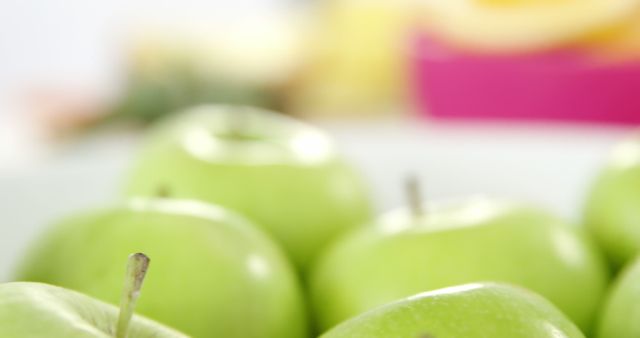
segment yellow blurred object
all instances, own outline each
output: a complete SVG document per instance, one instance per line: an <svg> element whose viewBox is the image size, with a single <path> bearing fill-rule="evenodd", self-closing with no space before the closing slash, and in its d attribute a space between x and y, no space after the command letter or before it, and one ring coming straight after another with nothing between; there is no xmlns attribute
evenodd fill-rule
<svg viewBox="0 0 640 338"><path fill-rule="evenodd" d="M483 6L496 6L500 7L509 6L538 5L543 4L554 4L571 2L573 0L475 0L475 2Z"/></svg>
<svg viewBox="0 0 640 338"><path fill-rule="evenodd" d="M200 23L192 25L184 23L178 26L172 25L146 28L133 40L132 59L135 70L145 74L161 73L177 64L187 65L197 71L234 82L239 82L253 85L278 84L288 80L300 65L303 45L306 29L301 20L292 13L285 13L278 15L264 15L239 19L232 24L226 23L223 27L213 24L208 25Z"/></svg>
<svg viewBox="0 0 640 338"><path fill-rule="evenodd" d="M640 9L634 12L627 20L619 22L618 24L605 30L596 32L592 35L587 37L582 43L597 56L609 61L614 61L636 60L640 59Z"/></svg>
<svg viewBox="0 0 640 338"><path fill-rule="evenodd" d="M309 42L310 59L305 70L293 86L289 102L294 112L299 114L348 115L358 115L388 112L390 107L396 104L403 90L405 67L403 60L407 49L406 42L407 32L410 26L411 10L409 1L395 0L332 0L321 4L316 35Z"/></svg>
<svg viewBox="0 0 640 338"><path fill-rule="evenodd" d="M628 20L640 6L640 0L546 0L540 1L522 0L421 0L424 26L439 36L456 45L482 52L526 52L553 48L577 41L596 31L605 30L621 22Z"/></svg>

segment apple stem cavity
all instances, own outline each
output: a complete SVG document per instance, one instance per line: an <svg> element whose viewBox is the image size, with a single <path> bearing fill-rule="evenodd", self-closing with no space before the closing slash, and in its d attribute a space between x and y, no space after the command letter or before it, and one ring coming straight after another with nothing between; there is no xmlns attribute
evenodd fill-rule
<svg viewBox="0 0 640 338"><path fill-rule="evenodd" d="M247 120L246 113L243 108L235 110L229 119L229 137L233 139L238 139L242 140L246 135L246 130Z"/></svg>
<svg viewBox="0 0 640 338"><path fill-rule="evenodd" d="M215 136L226 138L235 141L256 141L261 139L260 134L255 134L250 126L251 122L251 116L250 109L246 107L239 107L228 117L227 124L227 129L225 133L221 135L219 134Z"/></svg>
<svg viewBox="0 0 640 338"><path fill-rule="evenodd" d="M171 197L171 191L167 185L163 184L158 186L155 192L156 197L161 198L167 198Z"/></svg>
<svg viewBox="0 0 640 338"><path fill-rule="evenodd" d="M424 215L424 211L423 198L421 186L419 178L414 174L410 174L406 179L405 187L410 209L415 217L420 217Z"/></svg>
<svg viewBox="0 0 640 338"><path fill-rule="evenodd" d="M150 260L145 254L139 253L129 255L124 286L120 306L120 311L116 331L116 338L127 338L130 322L134 313L135 306L149 265Z"/></svg>

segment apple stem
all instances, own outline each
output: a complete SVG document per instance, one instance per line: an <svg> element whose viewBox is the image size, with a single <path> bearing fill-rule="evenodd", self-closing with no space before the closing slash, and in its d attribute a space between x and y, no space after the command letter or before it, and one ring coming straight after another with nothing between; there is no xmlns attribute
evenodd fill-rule
<svg viewBox="0 0 640 338"><path fill-rule="evenodd" d="M129 255L124 286L120 306L120 310L116 332L116 338L127 338L129 326L134 312L135 307L148 267L150 260L145 254L139 253Z"/></svg>
<svg viewBox="0 0 640 338"><path fill-rule="evenodd" d="M420 181L416 174L410 174L406 179L405 185L407 197L411 211L415 217L419 217L424 215L424 210L422 192Z"/></svg>

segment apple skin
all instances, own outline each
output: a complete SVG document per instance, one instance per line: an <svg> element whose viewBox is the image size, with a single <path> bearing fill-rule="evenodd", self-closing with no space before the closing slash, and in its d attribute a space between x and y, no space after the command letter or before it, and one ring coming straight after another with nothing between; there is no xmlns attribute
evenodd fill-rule
<svg viewBox="0 0 640 338"><path fill-rule="evenodd" d="M486 337L501 338L584 338L583 334L565 315L546 299L525 289L504 284L488 283L475 283L446 288L420 294L379 307L342 323L319 338L386 338L390 337L405 338L482 338Z"/></svg>
<svg viewBox="0 0 640 338"><path fill-rule="evenodd" d="M594 236L609 258L615 268L621 267L640 252L640 190L640 137L635 137L619 144L613 150L605 167L591 189L586 205L584 220L586 226Z"/></svg>
<svg viewBox="0 0 640 338"><path fill-rule="evenodd" d="M640 337L640 255L633 262L629 264L617 278L611 288L607 298L602 308L598 326L597 338L627 338Z"/></svg>
<svg viewBox="0 0 640 338"><path fill-rule="evenodd" d="M161 124L151 133L139 156L128 183L127 192L130 196L152 196L160 189L167 189L173 197L203 200L233 209L250 218L272 235L284 248L296 265L303 270L323 247L344 231L364 223L372 217L368 192L358 174L337 155L330 139L322 132L311 126L282 115L255 108L236 106L201 106L189 110L180 115Z"/></svg>
<svg viewBox="0 0 640 338"><path fill-rule="evenodd" d="M105 303L77 292L46 284L22 282L0 284L0 337L7 338L37 338L48 337L81 338L109 338L114 337L118 318L118 308L110 304ZM188 338L188 336L140 316L134 316L129 326L129 338Z"/></svg>
<svg viewBox="0 0 640 338"><path fill-rule="evenodd" d="M311 275L310 290L315 313L321 328L326 329L344 320L382 304L418 293L450 286L481 281L507 282L528 288L544 296L566 313L583 331L588 332L608 282L608 271L603 257L582 233L543 211L527 205L480 197L467 200L425 205L423 216L416 216L404 208L382 218L374 226L357 230L340 240L322 256Z"/></svg>
<svg viewBox="0 0 640 338"><path fill-rule="evenodd" d="M267 236L245 219L225 209L197 201L140 198L114 208L91 212L67 219L56 226L37 243L19 270L17 280L48 283L76 290L113 304L119 303L123 271L122 263L130 252L143 252L151 257L153 266L145 280L144 295L137 304L137 312L176 328L194 337L256 338L305 338L308 332L305 306L296 274L282 252Z"/></svg>

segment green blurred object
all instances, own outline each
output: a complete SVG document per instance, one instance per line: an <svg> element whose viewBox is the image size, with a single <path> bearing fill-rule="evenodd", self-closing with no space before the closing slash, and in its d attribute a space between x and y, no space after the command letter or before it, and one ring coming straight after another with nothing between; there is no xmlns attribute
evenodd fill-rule
<svg viewBox="0 0 640 338"><path fill-rule="evenodd" d="M629 264L625 269L617 278L602 309L598 329L598 338L627 338L640 337L640 296L640 256L635 261Z"/></svg>
<svg viewBox="0 0 640 338"><path fill-rule="evenodd" d="M585 217L586 226L593 234L605 251L615 267L619 268L640 252L640 140L637 136L616 146L613 150L608 162L592 188L586 204Z"/></svg>
<svg viewBox="0 0 640 338"><path fill-rule="evenodd" d="M525 205L482 197L452 202L427 205L421 215L402 209L388 214L371 227L360 229L340 240L321 257L311 276L312 303L321 328L326 329L344 320L385 303L421 292L460 284L484 281L494 281L511 283L528 288L546 297L586 332L590 330L598 307L608 283L608 274L604 259L588 239L572 227L544 211Z"/></svg>
<svg viewBox="0 0 640 338"><path fill-rule="evenodd" d="M584 338L583 334L563 313L542 297L525 289L507 285L488 283L468 284L432 291L382 306L345 322L320 337L323 338L388 338L392 337L413 338L545 338Z"/></svg>
<svg viewBox="0 0 640 338"><path fill-rule="evenodd" d="M218 103L251 105L281 111L283 106L285 90L300 69L303 62L303 42L306 38L306 19L293 9L262 13L247 13L225 23L205 19L183 22L160 22L139 28L136 32L132 32L126 57L127 72L122 95L113 107L113 111L106 121L128 121L148 123L192 105Z"/></svg>
<svg viewBox="0 0 640 338"><path fill-rule="evenodd" d="M134 199L122 206L86 213L63 220L42 237L33 247L17 274L17 280L42 282L73 289L113 304L119 303L124 270L122 263L131 252L144 252L154 261L144 284L144 297L140 298L137 308L139 313L172 326L194 337L257 338L307 338L307 320L303 297L294 271L279 248L252 224L241 217L225 209L200 202L163 199Z"/></svg>
<svg viewBox="0 0 640 338"><path fill-rule="evenodd" d="M360 176L338 155L332 142L326 134L312 126L279 114L251 107L237 106L203 106L191 109L163 123L153 130L137 161L129 181L127 192L130 196L155 194L158 189L165 189L173 196L181 198L195 198L225 206L246 215L269 232L283 247L299 268L305 269L314 259L318 251L343 232L367 222L371 215L369 194Z"/></svg>
<svg viewBox="0 0 640 338"><path fill-rule="evenodd" d="M132 122L147 125L182 109L194 105L212 103L243 104L275 109L280 108L275 88L271 89L267 88L238 83L221 77L219 78L198 70L196 66L186 61L176 61L165 64L163 68L152 73L134 69L130 75L125 94L102 123L106 124L116 122Z"/></svg>

